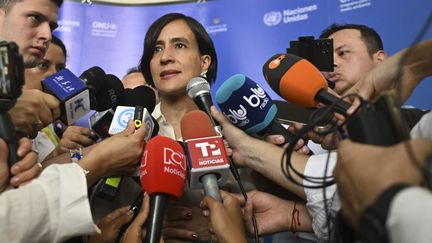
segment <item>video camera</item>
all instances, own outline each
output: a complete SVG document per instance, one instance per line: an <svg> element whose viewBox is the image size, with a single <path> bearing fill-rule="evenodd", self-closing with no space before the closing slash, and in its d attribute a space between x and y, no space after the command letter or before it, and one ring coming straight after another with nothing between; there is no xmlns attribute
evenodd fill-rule
<svg viewBox="0 0 432 243"><path fill-rule="evenodd" d="M0 110L9 110L15 103L17 98L21 95L22 91L22 87L24 84L24 70L23 59L19 53L18 46L13 42L0 41Z"/></svg>
<svg viewBox="0 0 432 243"><path fill-rule="evenodd" d="M409 139L409 130L403 118L399 106L396 101L396 93L393 91L386 91L373 103L368 103L362 107L362 110L355 114L347 124L347 128L350 139L356 142L373 145L388 146L394 145L405 140Z"/></svg>
<svg viewBox="0 0 432 243"><path fill-rule="evenodd" d="M329 72L334 70L333 44L333 39L316 39L312 36L303 36L298 38L298 41L290 41L290 48L286 49L287 53L295 55L304 58L310 62L321 71L327 71Z"/></svg>
<svg viewBox="0 0 432 243"><path fill-rule="evenodd" d="M17 135L12 120L7 111L15 105L17 98L22 94L22 87L24 83L24 68L22 56L19 53L18 46L13 42L0 41L0 46L0 137L8 144L9 152L8 162L9 168L20 159L16 153L18 147L17 142Z"/></svg>

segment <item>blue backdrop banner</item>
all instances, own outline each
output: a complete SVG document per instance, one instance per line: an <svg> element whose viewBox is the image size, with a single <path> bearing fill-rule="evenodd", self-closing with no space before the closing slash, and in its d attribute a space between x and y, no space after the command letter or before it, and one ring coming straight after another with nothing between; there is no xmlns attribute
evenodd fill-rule
<svg viewBox="0 0 432 243"><path fill-rule="evenodd" d="M373 27L382 37L385 49L390 55L403 48L410 46L432 10L432 1L428 0L395 1L391 0L294 0L287 1L273 0L214 0L201 3L187 3L160 5L130 6L99 4L94 3L90 5L75 1L66 1L60 10L59 27L55 34L65 41L68 51L68 68L78 75L92 66L101 66L107 73L111 73L122 79L128 69L138 64L142 53L144 36L150 24L162 15L171 12L179 12L194 17L204 25L214 41L218 56L218 77L215 85L219 86L222 82L235 73L242 73L259 83L274 99L280 99L265 82L262 73L262 66L268 58L277 53L285 52L290 40L295 40L300 36L318 36L322 29L334 22L364 24ZM432 82L428 81L422 83L407 103L420 108L432 108ZM432 33L430 27L423 39L431 39Z"/></svg>

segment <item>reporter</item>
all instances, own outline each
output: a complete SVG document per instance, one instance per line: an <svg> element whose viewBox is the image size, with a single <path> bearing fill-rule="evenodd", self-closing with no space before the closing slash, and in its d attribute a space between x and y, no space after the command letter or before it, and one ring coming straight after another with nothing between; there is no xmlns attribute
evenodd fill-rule
<svg viewBox="0 0 432 243"><path fill-rule="evenodd" d="M11 169L8 166L7 159L8 161L8 150L7 145L4 140L0 138L0 192L4 192L4 191L13 187L21 186L29 182L38 176L42 170L42 166L37 162L37 153L31 149L31 141L26 138L22 138L19 142L18 150L17 151L17 155L23 159L13 165ZM8 174L10 170L11 174Z"/></svg>
<svg viewBox="0 0 432 243"><path fill-rule="evenodd" d="M130 120L125 130L120 133L108 138L97 144L82 159L78 161L79 165L89 172L87 175L87 181L89 186L93 185L99 178L106 177L113 175L126 175L134 173L142 155L145 142L144 138L146 134L146 126L144 123L139 129L135 130L134 121Z"/></svg>
<svg viewBox="0 0 432 243"><path fill-rule="evenodd" d="M225 138L228 142L233 152L232 157L237 166L250 168L258 172L299 196L302 199L307 201L306 205L312 220L312 225L315 235L320 239L328 239L328 234L326 216L323 206L325 200L328 205L335 205L331 210L338 210L338 203L333 204L334 196L336 192L336 186L334 185L325 188L327 197L324 199L323 189L316 189L304 188L303 185L312 186L317 186L317 184L304 180L291 171L292 178L301 185L293 184L283 173L280 167L281 160L284 153L284 149L264 141L253 138L231 124L227 118L213 107L211 109L212 115L223 127L222 131ZM327 154L308 156L294 152L291 156L291 163L294 168L301 173L309 176L316 177L331 176L334 167L336 162L336 152L331 152L329 156L327 174L323 175L327 160Z"/></svg>
<svg viewBox="0 0 432 243"><path fill-rule="evenodd" d="M134 134L135 129L132 121L129 121L128 126L124 132L105 140L94 146L94 152L90 153L77 163L55 164L46 168L39 177L27 185L15 190L8 191L0 195L0 219L8 224L0 224L1 237L8 242L60 242L74 236L91 234L99 232L98 228L94 225L87 196L87 187L91 185L101 177L116 173L129 173L133 172L142 154L145 134L145 126L140 127Z"/></svg>
<svg viewBox="0 0 432 243"><path fill-rule="evenodd" d="M431 169L428 160L432 155L432 113L428 112L411 131L412 139L390 147L382 147L358 144L347 141L341 143L338 162L334 172L342 205L344 215L352 225L358 229L361 236L368 240L390 240L390 242L428 242L432 236L428 227L422 227L426 224L418 222L429 222L432 217L432 213L429 206L432 201L431 191L420 187L424 182L425 175L430 181L430 173L426 172ZM405 143L409 143L413 153L409 155Z"/></svg>
<svg viewBox="0 0 432 243"><path fill-rule="evenodd" d="M19 51L23 58L25 68L35 67L42 59L45 54L52 37L51 31L57 26L58 9L62 4L63 0L26 0L20 1L15 0L11 1L2 1L0 4L0 39L8 41L15 41L19 47ZM33 138L37 135L37 131L41 129L60 116L59 102L52 96L36 91L23 91L23 94L18 98L17 103L9 112L15 126L16 130ZM38 21L34 21L37 17Z"/></svg>
<svg viewBox="0 0 432 243"><path fill-rule="evenodd" d="M32 89L34 90L23 90L21 96L17 100L16 104L8 111L11 117L15 127L15 129L25 135L27 135L31 138L34 138L41 129L51 123L59 117L61 113L60 108L60 102L54 97L41 91Z"/></svg>
<svg viewBox="0 0 432 243"><path fill-rule="evenodd" d="M98 226L101 230L100 234L93 235L89 237L88 243L115 243L118 236L123 225L131 221L133 217L133 211L129 210L130 206L126 206L115 210L106 216L99 222Z"/></svg>
<svg viewBox="0 0 432 243"><path fill-rule="evenodd" d="M357 94L367 100L373 100L378 97L381 92L388 89L395 88L396 83L399 73L399 68L402 68L402 75L400 78L401 102L404 102L410 95L416 86L426 77L432 75L430 67L432 63L432 59L429 54L432 50L432 40L427 40L416 45L398 52L387 59L380 65L371 70L367 75L346 92L349 94ZM401 63L408 52L409 55L405 63L401 67ZM353 107L350 110L351 113L359 103L355 102Z"/></svg>
<svg viewBox="0 0 432 243"><path fill-rule="evenodd" d="M224 243L236 243L247 242L245 238L245 230L240 207L240 203L237 199L226 192L221 190L222 203L216 200L209 196L205 196L201 203L200 202L200 207L204 210L203 213L206 216L210 216L211 225L209 226L210 230L214 233L216 237L213 241Z"/></svg>
<svg viewBox="0 0 432 243"><path fill-rule="evenodd" d="M67 127L62 136L59 142L53 151L43 159L48 160L61 154L66 153L73 149L83 148L91 145L95 143L95 139L96 135L92 130L88 128L72 125Z"/></svg>
<svg viewBox="0 0 432 243"><path fill-rule="evenodd" d="M127 229L123 235L120 242L129 243L142 243L142 240L145 236L145 232L144 225L148 217L150 204L150 199L149 195L145 192L144 197L140 211L134 220ZM162 236L160 242L164 242L162 238Z"/></svg>
<svg viewBox="0 0 432 243"><path fill-rule="evenodd" d="M279 232L296 230L296 232L312 232L312 223L305 205L291 201L282 199L276 196L263 192L254 190L247 193L249 199L245 202L242 195L234 195L244 206L244 220L246 224L246 229L250 235L254 235L254 230L252 222L252 216L255 215L257 221L258 231L259 235L267 235ZM295 210L298 210L297 214Z"/></svg>

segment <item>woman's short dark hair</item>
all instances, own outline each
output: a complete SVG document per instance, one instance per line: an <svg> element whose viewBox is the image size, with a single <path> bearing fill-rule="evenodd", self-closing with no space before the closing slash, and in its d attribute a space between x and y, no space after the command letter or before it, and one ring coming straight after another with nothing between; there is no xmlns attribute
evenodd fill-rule
<svg viewBox="0 0 432 243"><path fill-rule="evenodd" d="M57 37L53 35L52 36L51 45L53 45L53 44L61 48L62 51L66 59L67 56L67 53L66 48L64 44L61 39L60 39Z"/></svg>
<svg viewBox="0 0 432 243"><path fill-rule="evenodd" d="M191 29L195 37L198 44L198 48L201 55L209 55L211 58L211 62L207 71L206 75L209 82L211 85L216 80L217 68L217 57L215 48L212 40L208 34L205 29L198 21L191 17L178 13L170 13L161 17L154 22L149 28L145 36L143 53L140 62L139 66L148 84L154 87L154 81L151 74L150 66L150 62L154 54L154 48L156 44L157 39L162 29L168 24L175 20L179 19L184 20Z"/></svg>

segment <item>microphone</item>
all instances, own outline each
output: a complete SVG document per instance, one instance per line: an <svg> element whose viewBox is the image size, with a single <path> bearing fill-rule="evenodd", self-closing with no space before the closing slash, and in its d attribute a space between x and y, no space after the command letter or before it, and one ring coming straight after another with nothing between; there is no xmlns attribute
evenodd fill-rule
<svg viewBox="0 0 432 243"><path fill-rule="evenodd" d="M42 81L42 86L44 91L51 94L57 98L60 102L61 112L60 120L65 123L69 125L76 121L85 115L90 111L90 104L89 91L85 83L73 74L69 69L65 68Z"/></svg>
<svg viewBox="0 0 432 243"><path fill-rule="evenodd" d="M91 109L99 111L104 111L111 108L115 109L116 106L123 102L124 98L124 88L122 82L116 76L111 74L107 74L99 67L95 66L85 71L80 75L80 79L86 84L89 89L90 95L90 101Z"/></svg>
<svg viewBox="0 0 432 243"><path fill-rule="evenodd" d="M96 134L108 137L124 130L127 126L128 120L134 120L136 130L141 126L143 122L146 124L146 135L144 139L145 141L149 141L151 137L157 136L159 130L159 126L157 122L150 114L154 109L156 103L154 90L146 86L139 86L133 89L125 89L124 92L125 93L123 102L124 106L117 106L115 112L111 113L109 110L103 114L101 118L97 119L97 114L95 113L89 120L91 127L95 132ZM97 195L108 200L112 200L117 195L118 189L122 180L122 176L114 176L103 179Z"/></svg>
<svg viewBox="0 0 432 243"><path fill-rule="evenodd" d="M147 224L147 233L144 242L156 243L160 241L162 225L166 207L170 198L179 199L182 195L184 189L186 177L186 164L184 151L181 145L176 141L167 137L161 136L156 136L149 141L146 146L143 154L140 169L140 177L143 190L150 195L150 209Z"/></svg>
<svg viewBox="0 0 432 243"><path fill-rule="evenodd" d="M104 83L100 89L96 90L97 104L94 109L100 111L106 110L111 108L114 109L120 104L124 102L125 96L124 88L123 84L119 78L112 74L106 74L106 78Z"/></svg>
<svg viewBox="0 0 432 243"><path fill-rule="evenodd" d="M110 76L105 74L101 68L94 67L82 73L83 80L77 77L68 69L64 69L54 74L42 81L43 90L53 95L60 101L62 114L59 119L64 123L70 125L88 113L91 109L99 111L103 111L111 108L115 108L117 104L124 96L124 90L121 81L113 75Z"/></svg>
<svg viewBox="0 0 432 243"><path fill-rule="evenodd" d="M110 135L108 131L111 123L113 119L114 113L113 109L108 109L108 110L100 112L95 112L88 118L89 126L99 138L103 138L102 139L110 137Z"/></svg>
<svg viewBox="0 0 432 243"><path fill-rule="evenodd" d="M136 128L139 128L143 122L147 124L147 131L145 139L147 141L153 136L157 134L159 129L158 123L154 119L151 115L152 110L153 111L156 104L156 97L154 91L150 87L142 85L135 88L125 97L125 105L117 106L108 132L111 135L117 134L125 129L129 120L134 120Z"/></svg>
<svg viewBox="0 0 432 243"><path fill-rule="evenodd" d="M226 182L226 178L228 177L230 172L229 167L229 161L225 149L224 141L220 135L217 135L207 114L199 110L187 112L181 121L181 128L182 136L185 142L186 151L188 159L189 169L189 186L193 189L204 188L205 195L209 195L222 203L222 199L219 190L219 186L223 186Z"/></svg>
<svg viewBox="0 0 432 243"><path fill-rule="evenodd" d="M187 92L189 97L193 99L195 103L201 111L206 112L209 117L217 133L221 135L222 133L222 129L219 123L215 120L213 118L211 114L210 108L213 104L210 93L210 85L206 79L200 76L192 78L187 85Z"/></svg>
<svg viewBox="0 0 432 243"><path fill-rule="evenodd" d="M290 133L279 123L275 119L277 112L277 108L263 88L243 74L236 74L225 81L217 90L215 98L221 110L228 119L235 125L248 133L255 134L265 133L282 135L287 143L291 142L294 136Z"/></svg>
<svg viewBox="0 0 432 243"><path fill-rule="evenodd" d="M289 54L276 54L269 59L263 66L263 73L266 80L274 91L286 100L295 104L305 107L316 107L319 101L320 102L326 105L335 104L335 110L344 114L351 105L328 92L327 90L328 84L326 80L315 66L305 59Z"/></svg>

